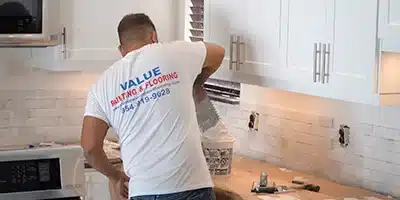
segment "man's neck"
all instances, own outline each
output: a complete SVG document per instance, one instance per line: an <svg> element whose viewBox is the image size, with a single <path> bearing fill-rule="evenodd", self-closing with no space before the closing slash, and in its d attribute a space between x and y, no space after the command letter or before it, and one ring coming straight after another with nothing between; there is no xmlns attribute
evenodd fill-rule
<svg viewBox="0 0 400 200"><path fill-rule="evenodd" d="M142 48L143 47L151 43L141 43L139 44L132 44L126 47L124 47L124 48L126 52L126 54L128 54L133 51L135 51Z"/></svg>

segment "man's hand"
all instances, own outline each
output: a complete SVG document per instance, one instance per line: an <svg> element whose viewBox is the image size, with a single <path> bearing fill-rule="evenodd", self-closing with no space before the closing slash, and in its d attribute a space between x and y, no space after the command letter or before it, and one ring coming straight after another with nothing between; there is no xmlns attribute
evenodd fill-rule
<svg viewBox="0 0 400 200"><path fill-rule="evenodd" d="M112 186L121 199L126 200L130 197L128 197L129 193L129 190L128 186L129 178L124 172L121 172L119 176L114 179L110 179Z"/></svg>
<svg viewBox="0 0 400 200"><path fill-rule="evenodd" d="M197 103L201 102L205 98L207 94L204 89L204 86L201 84L195 84L193 87L193 96L195 103Z"/></svg>

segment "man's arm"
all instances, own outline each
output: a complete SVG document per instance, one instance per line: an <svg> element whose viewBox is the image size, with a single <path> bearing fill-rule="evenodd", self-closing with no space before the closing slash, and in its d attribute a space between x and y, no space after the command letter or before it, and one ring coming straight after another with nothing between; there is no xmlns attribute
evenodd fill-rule
<svg viewBox="0 0 400 200"><path fill-rule="evenodd" d="M216 44L208 43L204 42L206 49L206 57L204 63L204 65L201 72L197 77L195 81L195 85L199 86L203 86L204 84L213 73L219 68L222 63L223 59L225 55L225 49L221 46Z"/></svg>
<svg viewBox="0 0 400 200"><path fill-rule="evenodd" d="M119 196L125 199L129 198L128 197L128 188L125 184L129 179L125 174L114 167L109 161L105 152L103 148L103 143L109 128L109 122L105 112L93 91L90 90L88 94L87 102L84 115L82 132L81 139L81 146L83 147L86 159L91 166L98 171L109 178L112 191L114 197L116 191Z"/></svg>
<svg viewBox="0 0 400 200"><path fill-rule="evenodd" d="M97 118L90 116L85 116L83 121L83 125L81 139L81 145L84 150L85 156L89 164L95 169L106 176L110 179L115 180L119 180L121 173L115 169L113 165L109 161L103 148L103 142L106 136L109 127L106 122Z"/></svg>

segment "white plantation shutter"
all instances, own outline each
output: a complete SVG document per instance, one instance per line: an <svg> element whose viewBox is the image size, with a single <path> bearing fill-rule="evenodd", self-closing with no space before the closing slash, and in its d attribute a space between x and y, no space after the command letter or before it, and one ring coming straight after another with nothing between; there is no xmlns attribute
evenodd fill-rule
<svg viewBox="0 0 400 200"><path fill-rule="evenodd" d="M189 10L189 21L190 24L189 29L189 37L191 41L203 41L204 37L204 0L190 0L189 5L190 9Z"/></svg>

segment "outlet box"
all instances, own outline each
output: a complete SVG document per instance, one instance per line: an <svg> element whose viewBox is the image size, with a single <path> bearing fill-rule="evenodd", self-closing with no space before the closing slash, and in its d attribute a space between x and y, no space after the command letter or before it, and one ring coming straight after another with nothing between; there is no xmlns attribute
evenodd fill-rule
<svg viewBox="0 0 400 200"><path fill-rule="evenodd" d="M254 131L252 130L257 131L258 131L259 125L259 113L258 113L254 111L253 110L249 117L249 119L248 126L249 130Z"/></svg>

